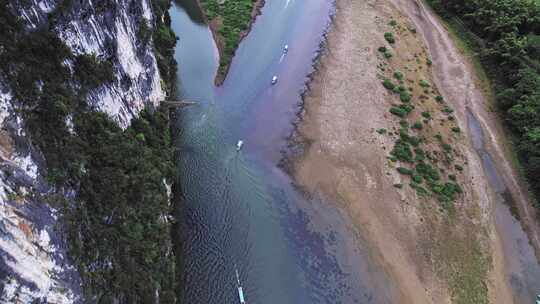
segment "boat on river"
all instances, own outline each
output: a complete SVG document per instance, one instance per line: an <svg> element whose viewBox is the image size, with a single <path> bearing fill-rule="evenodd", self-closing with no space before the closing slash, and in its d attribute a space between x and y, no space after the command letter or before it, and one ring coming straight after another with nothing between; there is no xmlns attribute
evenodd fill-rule
<svg viewBox="0 0 540 304"><path fill-rule="evenodd" d="M286 54L288 52L289 48L287 44L284 46L283 53Z"/></svg>
<svg viewBox="0 0 540 304"><path fill-rule="evenodd" d="M238 290L239 298L241 304L246 304L243 292L243 289L240 282L238 270L235 268Z"/></svg>
<svg viewBox="0 0 540 304"><path fill-rule="evenodd" d="M243 140L239 140L237 143L237 151L240 151L242 148L244 144Z"/></svg>
<svg viewBox="0 0 540 304"><path fill-rule="evenodd" d="M278 79L278 77L277 76L273 76L271 83L273 85L275 85L277 83Z"/></svg>

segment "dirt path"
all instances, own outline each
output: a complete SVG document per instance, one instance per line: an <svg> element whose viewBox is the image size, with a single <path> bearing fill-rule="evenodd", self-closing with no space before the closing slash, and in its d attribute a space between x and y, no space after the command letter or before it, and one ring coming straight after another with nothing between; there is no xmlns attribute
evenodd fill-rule
<svg viewBox="0 0 540 304"><path fill-rule="evenodd" d="M520 188L501 147L493 144L501 133L489 109L466 60L459 52L442 26L424 7L413 0L337 0L337 12L334 26L328 36L327 54L322 57L318 72L305 99L306 111L299 131L308 147L304 156L295 162L294 174L298 182L308 190L331 198L347 210L356 223L359 231L374 250L381 265L399 284L402 296L399 303L449 303L457 299L462 303L514 303L506 279L505 258L494 221L494 192L489 186L479 158L475 152L467 134L456 136L446 131L448 124L438 112L438 105L430 100L415 100L418 110L431 111L435 115L433 121L429 123L425 135L442 134L450 141L456 153L456 159L466 167L457 177L465 192L456 202L456 216L451 217L440 211L439 205L431 199L422 199L409 187L397 189L394 185L404 183L403 177L396 173L395 166L387 158L396 138L379 135L376 130L388 130L391 134L397 132L400 123L387 111L397 99L381 86L381 75L398 70L407 70L407 80L414 84L423 79L435 84L433 93L439 92L455 111L454 124L467 131L467 107L475 114L485 129L501 171L506 173L512 193L520 198ZM403 28L414 27L416 31L401 31L392 50L394 56L386 62L376 48L385 44L383 33L393 30L387 23L393 19ZM414 96L422 95L421 88L412 90ZM419 63L430 59L434 62L432 66Z"/></svg>

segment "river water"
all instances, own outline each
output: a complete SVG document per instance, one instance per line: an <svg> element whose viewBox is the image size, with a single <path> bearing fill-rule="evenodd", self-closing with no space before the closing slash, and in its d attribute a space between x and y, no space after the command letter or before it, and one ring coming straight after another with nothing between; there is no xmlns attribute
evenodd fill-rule
<svg viewBox="0 0 540 304"><path fill-rule="evenodd" d="M512 290L515 303L534 303L536 297L540 292L540 267L533 248L526 233L523 229L520 223L511 212L510 207L513 203L508 188L496 167L492 157L485 148L485 140L482 125L469 109L467 115L468 125L473 147L482 161L482 164L489 183L496 195L495 210L495 222L501 241L505 258L505 265L507 273L507 280Z"/></svg>
<svg viewBox="0 0 540 304"><path fill-rule="evenodd" d="M395 303L396 288L372 261L349 217L341 210L320 198L307 198L299 193L288 176L277 166L298 113L305 84L331 18L333 6L329 0L268 0L250 33L239 47L226 80L221 87L215 87L213 83L218 57L211 33L205 24L195 0L177 0L170 11L173 29L180 38L174 55L178 63L178 86L180 98L196 101L200 104L177 110L176 140L179 181L184 196L178 216L180 241L183 246L184 289L180 293L182 303L239 303L235 272L237 268L244 288L247 303L306 303ZM236 152L236 143L241 138L247 143L242 151ZM273 87L270 83L273 75L279 76L279 82ZM285 56L281 50L285 44L289 44L289 51Z"/></svg>

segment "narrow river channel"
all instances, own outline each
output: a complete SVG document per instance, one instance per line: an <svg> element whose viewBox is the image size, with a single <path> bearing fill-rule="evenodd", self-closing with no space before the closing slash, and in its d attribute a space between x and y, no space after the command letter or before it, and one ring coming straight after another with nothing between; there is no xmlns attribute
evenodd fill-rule
<svg viewBox="0 0 540 304"><path fill-rule="evenodd" d="M485 148L485 141L484 134L481 123L470 110L467 110L467 117L469 130L474 149L482 160L482 164L490 185L496 194L495 211L495 223L499 234L501 238L505 260L505 265L507 273L507 280L512 290L515 303L534 303L540 289L540 267L533 248L526 233L523 229L520 222L512 214L509 206L513 204L511 196L502 176L498 172L492 157Z"/></svg>
<svg viewBox="0 0 540 304"><path fill-rule="evenodd" d="M295 189L290 179L277 165L285 148L301 103L301 95L333 12L333 6L330 0L268 0L247 38L241 42L224 85L216 88L213 83L218 57L211 33L205 24L195 0L178 0L170 11L173 27L179 39L175 55L178 65L178 89L181 98L198 101L199 105L178 109L176 122L179 178L184 197L178 221L184 254L184 290L180 291L182 303L239 303L235 271L237 267L244 289L247 303L269 304L278 303L392 303L397 290L381 270L375 266L347 215L333 205L316 198L307 199ZM246 147L238 153L235 144L242 138ZM273 75L278 75L279 81L274 87L270 83ZM286 43L290 51L284 56L282 49Z"/></svg>

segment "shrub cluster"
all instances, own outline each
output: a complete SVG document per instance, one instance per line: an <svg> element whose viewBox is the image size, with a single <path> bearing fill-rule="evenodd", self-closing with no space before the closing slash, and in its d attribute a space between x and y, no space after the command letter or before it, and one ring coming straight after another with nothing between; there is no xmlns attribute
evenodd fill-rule
<svg viewBox="0 0 540 304"><path fill-rule="evenodd" d="M394 44L395 43L395 39L393 33L389 32L385 32L387 33L384 33L384 37L387 42L391 44Z"/></svg>

